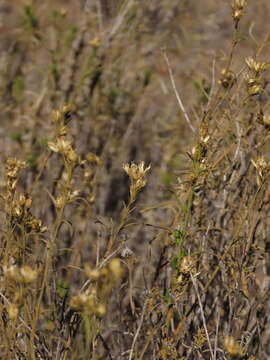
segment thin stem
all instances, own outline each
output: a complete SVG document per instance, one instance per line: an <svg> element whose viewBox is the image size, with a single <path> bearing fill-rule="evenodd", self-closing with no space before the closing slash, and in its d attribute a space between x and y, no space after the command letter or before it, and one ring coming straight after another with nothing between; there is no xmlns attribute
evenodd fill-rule
<svg viewBox="0 0 270 360"><path fill-rule="evenodd" d="M209 333L207 327L202 304L201 299L197 285L196 281L192 274L192 272L190 272L191 279L193 284L198 301L200 309L202 319L204 328L209 346L210 354L211 354L211 358L214 360L215 358L212 348L211 342L210 340Z"/></svg>
<svg viewBox="0 0 270 360"><path fill-rule="evenodd" d="M185 108L181 99L178 91L176 86L172 70L171 65L169 61L168 57L165 51L163 51L163 53L165 60L167 64L168 69L171 82L174 92L180 108L183 114L188 125L193 133L195 133L195 129L192 124Z"/></svg>
<svg viewBox="0 0 270 360"><path fill-rule="evenodd" d="M132 345L130 351L129 360L132 360L135 347L136 342L138 338L141 328L142 327L145 314L147 308L148 300L147 298L144 303L142 312L141 316L137 330L133 339Z"/></svg>

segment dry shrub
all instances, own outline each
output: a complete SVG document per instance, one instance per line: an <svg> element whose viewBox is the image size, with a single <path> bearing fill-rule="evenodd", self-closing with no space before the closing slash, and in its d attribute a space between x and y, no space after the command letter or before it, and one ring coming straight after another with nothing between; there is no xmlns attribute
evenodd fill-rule
<svg viewBox="0 0 270 360"><path fill-rule="evenodd" d="M2 359L178 359L268 359L270 355L269 330L269 245L268 232L270 156L268 143L270 124L268 79L269 75L269 34L265 34L268 4L265 0L257 7L242 0L234 0L231 5L206 1L204 6L196 1L100 1L69 2L26 2L2 3L0 10L6 17L1 29L2 57L0 66L1 112L1 227L0 354ZM261 22L256 28L252 24L253 16ZM220 49L221 40L223 52L212 53L211 49Z"/></svg>

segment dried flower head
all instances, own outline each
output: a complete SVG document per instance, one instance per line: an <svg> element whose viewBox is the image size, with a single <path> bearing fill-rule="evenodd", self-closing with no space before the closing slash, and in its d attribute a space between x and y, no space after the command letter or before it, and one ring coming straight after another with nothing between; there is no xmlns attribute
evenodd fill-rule
<svg viewBox="0 0 270 360"><path fill-rule="evenodd" d="M88 289L88 290L78 295L72 297L70 301L70 306L74 309L78 311L99 316L101 317L105 315L106 313L106 306L103 302L99 302L96 292L94 289Z"/></svg>
<svg viewBox="0 0 270 360"><path fill-rule="evenodd" d="M191 278L191 274L195 274L193 275L196 276L195 272L196 264L196 259L191 256L185 256L179 261L178 261L176 270L174 274L173 281L173 287L172 287L175 298L179 300L182 297L185 290Z"/></svg>
<svg viewBox="0 0 270 360"><path fill-rule="evenodd" d="M7 207L7 210L11 216L11 221L14 228L17 226L21 229L23 227L24 231L29 232L41 233L47 230L40 219L37 218L32 215L30 210L32 205L32 198L25 195L22 192L19 196L18 200L12 198Z"/></svg>
<svg viewBox="0 0 270 360"><path fill-rule="evenodd" d="M193 341L193 345L196 349L201 350L206 342L207 340L207 339L204 328L199 328L197 332Z"/></svg>
<svg viewBox="0 0 270 360"><path fill-rule="evenodd" d="M7 187L8 191L13 193L15 190L18 178L19 171L24 168L26 167L26 163L23 161L18 160L15 158L8 158L6 161L6 171Z"/></svg>
<svg viewBox="0 0 270 360"><path fill-rule="evenodd" d="M193 258L190 256L184 256L182 260L180 266L180 273L187 274L194 270L195 263Z"/></svg>
<svg viewBox="0 0 270 360"><path fill-rule="evenodd" d="M52 118L53 122L61 126L66 125L67 125L69 121L70 121L75 110L75 106L72 104L64 104L60 109L56 110L54 110L52 114Z"/></svg>
<svg viewBox="0 0 270 360"><path fill-rule="evenodd" d="M232 12L232 16L235 24L235 28L237 28L240 20L243 14L243 11L246 4L246 1L244 0L234 0L232 4L231 3Z"/></svg>
<svg viewBox="0 0 270 360"><path fill-rule="evenodd" d="M109 270L110 270L112 275L115 281L121 278L123 273L123 271L120 260L121 259L115 258L114 259L113 258L109 264Z"/></svg>
<svg viewBox="0 0 270 360"><path fill-rule="evenodd" d="M20 268L20 273L22 277L24 283L30 283L34 282L37 278L38 274L38 272L37 270L33 270L30 266L26 265L25 265Z"/></svg>
<svg viewBox="0 0 270 360"><path fill-rule="evenodd" d="M238 359L242 358L244 354L244 350L243 349L237 341L231 336L226 336L224 340L224 348L228 354L229 354L232 359Z"/></svg>
<svg viewBox="0 0 270 360"><path fill-rule="evenodd" d="M253 58L250 57L245 60L248 67L255 75L256 76L260 74L265 71L268 67L269 65L267 63L263 62L259 62Z"/></svg>
<svg viewBox="0 0 270 360"><path fill-rule="evenodd" d="M260 158L256 158L258 159L256 160L251 159L251 161L255 168L259 171L264 171L268 169L269 167L268 163L266 161L263 157L258 157Z"/></svg>
<svg viewBox="0 0 270 360"><path fill-rule="evenodd" d="M102 317L106 315L106 311L107 311L105 304L101 303L97 305L96 311L96 315Z"/></svg>
<svg viewBox="0 0 270 360"><path fill-rule="evenodd" d="M99 38L96 37L89 42L89 43L93 48L97 48L99 47L101 43Z"/></svg>
<svg viewBox="0 0 270 360"><path fill-rule="evenodd" d="M118 281L122 277L123 272L120 260L116 258L110 261L107 265L101 268L91 269L87 263L84 267L85 272L91 281L90 287L84 292L78 295L71 298L70 306L79 311L94 314L100 316L104 316L106 313L106 299L108 295L111 291L113 287Z"/></svg>
<svg viewBox="0 0 270 360"><path fill-rule="evenodd" d="M263 157L260 157L255 160L251 159L252 164L253 164L256 169L258 173L257 178L257 184L260 186L265 180L270 170L270 166Z"/></svg>
<svg viewBox="0 0 270 360"><path fill-rule="evenodd" d="M53 122L58 123L60 123L62 115L60 111L61 110L53 110L52 114L52 118Z"/></svg>
<svg viewBox="0 0 270 360"><path fill-rule="evenodd" d="M77 160L77 156L75 152L72 147L71 142L61 137L58 137L55 142L49 142L48 145L50 149L54 152L60 153L61 154L70 162L71 162L75 163Z"/></svg>
<svg viewBox="0 0 270 360"><path fill-rule="evenodd" d="M88 153L85 159L88 162L92 165L96 166L101 164L101 159L95 154L91 152L89 153Z"/></svg>
<svg viewBox="0 0 270 360"><path fill-rule="evenodd" d="M107 266L100 268L102 269L95 268L97 269L91 269L89 265L87 263L84 267L85 272L86 274L89 278L90 279L94 281L98 281L100 280L103 284L103 285L107 282L111 284L112 285L120 279L123 273L123 269L122 268L120 259L116 258L113 258L107 265ZM108 278L107 280L105 279Z"/></svg>
<svg viewBox="0 0 270 360"><path fill-rule="evenodd" d="M130 164L127 163L122 165L124 170L128 175L131 181L130 194L131 201L135 201L138 191L142 189L146 184L146 180L145 177L151 166L145 167L145 165L144 161L140 161L139 164L132 163Z"/></svg>
<svg viewBox="0 0 270 360"><path fill-rule="evenodd" d="M70 148L71 144L70 142L62 138L58 138L53 144L53 142L49 142L48 145L50 149L54 152L65 153Z"/></svg>
<svg viewBox="0 0 270 360"><path fill-rule="evenodd" d="M97 269L91 269L89 265L87 263L84 267L84 270L86 274L89 278L90 279L94 281L97 281L100 277L100 271Z"/></svg>
<svg viewBox="0 0 270 360"><path fill-rule="evenodd" d="M25 220L25 226L27 230L32 231L36 233L42 233L46 231L47 229L47 227L43 225L42 221L39 219L35 217L30 214L29 215Z"/></svg>
<svg viewBox="0 0 270 360"><path fill-rule="evenodd" d="M225 89L230 88L236 83L236 76L234 72L225 68L221 70L221 76L219 82Z"/></svg>
<svg viewBox="0 0 270 360"><path fill-rule="evenodd" d="M264 114L266 115L263 115L262 121L265 126L266 127L270 127L270 115L268 114Z"/></svg>
<svg viewBox="0 0 270 360"><path fill-rule="evenodd" d="M130 248L126 247L122 250L121 255L123 258L129 258L135 255L134 254L134 253Z"/></svg>
<svg viewBox="0 0 270 360"><path fill-rule="evenodd" d="M263 87L261 78L248 78L246 79L247 89L248 95L251 96L260 95L263 91Z"/></svg>
<svg viewBox="0 0 270 360"><path fill-rule="evenodd" d="M76 310L88 313L94 313L96 308L96 296L93 294L88 290L85 292L81 293L78 295L72 297L70 301L70 306Z"/></svg>
<svg viewBox="0 0 270 360"><path fill-rule="evenodd" d="M60 11L61 16L64 17L67 15L67 9L63 8L61 8Z"/></svg>
<svg viewBox="0 0 270 360"><path fill-rule="evenodd" d="M129 176L131 180L136 181L140 179L144 179L145 176L147 172L151 167L152 166L149 166L145 168L145 164L144 161L140 161L139 164L131 163L132 164L125 163L127 164L123 164L123 168L125 171Z"/></svg>
<svg viewBox="0 0 270 360"><path fill-rule="evenodd" d="M18 283L30 284L36 280L38 275L38 271L37 270L33 270L30 266L26 265L19 267L17 265L13 265L9 267L4 267L4 273L7 278Z"/></svg>
<svg viewBox="0 0 270 360"><path fill-rule="evenodd" d="M16 320L18 316L19 312L19 310L17 306L18 305L12 304L11 303L8 307L7 311L8 311L9 318L12 320Z"/></svg>

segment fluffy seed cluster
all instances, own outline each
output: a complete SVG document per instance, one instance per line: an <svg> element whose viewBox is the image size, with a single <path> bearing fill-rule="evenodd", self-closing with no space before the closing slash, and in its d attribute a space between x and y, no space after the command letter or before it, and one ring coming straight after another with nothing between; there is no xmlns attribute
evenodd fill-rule
<svg viewBox="0 0 270 360"><path fill-rule="evenodd" d="M226 336L224 340L224 348L225 350L229 355L231 359L242 359L244 355L244 351L243 349L237 341L231 336Z"/></svg>
<svg viewBox="0 0 270 360"><path fill-rule="evenodd" d="M38 271L36 269L32 269L31 267L27 265L22 265L24 266L20 267L16 265L12 265L8 267L3 267L4 274L6 278L6 279L22 284L28 284L32 283L36 280L38 275Z"/></svg>
<svg viewBox="0 0 270 360"><path fill-rule="evenodd" d="M123 274L123 270L119 259L115 258L108 263L108 265L100 269L91 269L87 264L85 267L85 272L91 282L89 288L85 291L77 295L72 297L70 301L70 306L74 309L80 312L88 314L96 315L101 317L106 314L106 301L107 297L116 283L119 281Z"/></svg>

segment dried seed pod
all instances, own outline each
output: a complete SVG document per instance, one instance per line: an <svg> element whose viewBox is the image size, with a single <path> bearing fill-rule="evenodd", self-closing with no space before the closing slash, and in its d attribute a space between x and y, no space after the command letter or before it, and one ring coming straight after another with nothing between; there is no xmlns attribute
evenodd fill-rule
<svg viewBox="0 0 270 360"><path fill-rule="evenodd" d="M221 77L219 81L219 82L223 87L227 89L227 88L231 88L236 82L236 76L234 72L230 70L226 69L222 69L221 72Z"/></svg>

